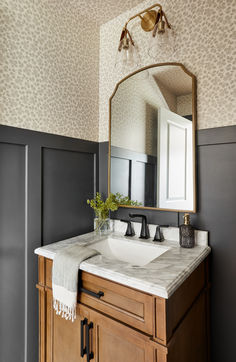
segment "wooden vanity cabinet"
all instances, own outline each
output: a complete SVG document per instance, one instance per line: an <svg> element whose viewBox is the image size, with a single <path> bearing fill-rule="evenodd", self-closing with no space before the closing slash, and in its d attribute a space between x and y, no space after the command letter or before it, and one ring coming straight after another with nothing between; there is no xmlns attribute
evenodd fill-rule
<svg viewBox="0 0 236 362"><path fill-rule="evenodd" d="M113 282L86 272L81 272L80 279L83 292L78 293L77 317L74 323L64 320L54 312L52 304L51 274L52 266L52 261L43 257L39 256L39 281L37 285L39 292L39 307L40 345L39 362L74 362L89 361L87 353L81 358L81 347L89 346L90 361L97 362L209 362L208 334L208 262L206 258L196 269L169 299L160 298ZM104 296L97 298L87 292L96 293L103 292ZM86 323L81 327L81 322Z"/></svg>

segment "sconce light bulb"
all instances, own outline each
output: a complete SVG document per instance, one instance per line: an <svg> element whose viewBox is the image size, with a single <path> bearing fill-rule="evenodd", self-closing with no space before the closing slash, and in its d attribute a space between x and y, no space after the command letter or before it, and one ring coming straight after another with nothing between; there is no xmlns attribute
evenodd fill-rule
<svg viewBox="0 0 236 362"><path fill-rule="evenodd" d="M160 33L164 33L165 31L165 21L161 20L159 20L157 24L158 31L159 35Z"/></svg>
<svg viewBox="0 0 236 362"><path fill-rule="evenodd" d="M129 45L130 41L127 37L128 36L124 37L123 42L123 49L125 50L129 49Z"/></svg>

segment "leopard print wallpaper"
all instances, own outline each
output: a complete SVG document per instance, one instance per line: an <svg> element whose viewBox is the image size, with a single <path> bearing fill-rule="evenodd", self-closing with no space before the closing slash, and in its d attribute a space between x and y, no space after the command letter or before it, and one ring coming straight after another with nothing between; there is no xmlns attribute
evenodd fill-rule
<svg viewBox="0 0 236 362"><path fill-rule="evenodd" d="M60 8L55 6L49 1L37 0L39 1L26 0L16 1L2 0L0 7L0 47L1 51L0 66L0 76L1 92L0 105L1 109L0 116L0 123L6 125L97 141L98 131L98 67L97 63L98 55L99 34L98 29L94 32L92 23L88 23L86 19L71 11L69 7Z"/></svg>
<svg viewBox="0 0 236 362"><path fill-rule="evenodd" d="M0 5L0 124L80 138L94 141L98 141L98 114L99 104L98 100L99 44L99 27L101 23L113 18L130 7L137 5L140 1L136 0L128 1L114 1L58 0L1 0Z"/></svg>
<svg viewBox="0 0 236 362"><path fill-rule="evenodd" d="M1 0L0 5L0 124L97 141L106 141L108 137L108 100L114 89L116 83L127 74L114 71L114 62L118 41L122 26L129 16L154 3L149 0L96 0L92 1L80 0ZM174 61L181 62L198 77L198 128L207 128L236 124L235 86L236 12L236 2L231 0L222 0L220 5L218 0L162 0L162 4L177 32L177 52L172 56L158 54L154 60L147 55L147 34L141 31L137 22L132 23L130 29L141 50L141 66L159 62Z"/></svg>
<svg viewBox="0 0 236 362"><path fill-rule="evenodd" d="M177 51L172 55L158 53L154 59L148 55L148 41L149 35L141 30L138 19L129 24L129 28L139 48L141 59L140 68L150 64L166 62L181 62L197 77L197 95L198 129L227 126L236 124L236 63L235 59L236 45L236 2L231 0L190 0L162 0L161 3L170 23L174 26L177 34ZM108 140L109 99L114 90L116 83L126 76L126 72L118 71L114 66L118 43L122 27L128 18L143 9L153 4L153 0L146 1L102 25L100 29L100 43L99 102L100 106L99 115L99 140L104 141Z"/></svg>

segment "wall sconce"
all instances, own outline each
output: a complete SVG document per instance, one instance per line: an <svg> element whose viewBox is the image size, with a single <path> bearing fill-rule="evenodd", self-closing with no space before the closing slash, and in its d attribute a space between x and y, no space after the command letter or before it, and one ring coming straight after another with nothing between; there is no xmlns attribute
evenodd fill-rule
<svg viewBox="0 0 236 362"><path fill-rule="evenodd" d="M124 68L128 68L130 67L139 65L140 61L140 59L137 47L134 43L131 35L129 31L126 26L125 26L122 31L118 48L115 65L117 66L120 65Z"/></svg>
<svg viewBox="0 0 236 362"><path fill-rule="evenodd" d="M149 42L148 53L151 57L155 58L158 53L164 53L168 52L170 54L174 52L174 40L175 36L172 28L170 24L167 19L165 12L163 10L161 5L157 3L133 16L126 22L122 30L119 43L116 59L115 66L121 66L125 71L128 68L139 65L140 61L140 58L137 46L134 42L130 33L127 27L128 23L137 17L141 18L141 28L146 32L150 32L151 34L150 40ZM157 6L158 10L151 10Z"/></svg>

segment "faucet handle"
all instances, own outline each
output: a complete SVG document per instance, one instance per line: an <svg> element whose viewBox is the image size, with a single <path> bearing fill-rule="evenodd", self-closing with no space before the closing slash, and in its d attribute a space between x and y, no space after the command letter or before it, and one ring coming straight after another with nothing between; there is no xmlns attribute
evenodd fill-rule
<svg viewBox="0 0 236 362"><path fill-rule="evenodd" d="M164 240L164 238L163 233L162 233L160 228L163 227L169 227L169 225L157 225L156 227L156 231L153 241L163 242Z"/></svg>
<svg viewBox="0 0 236 362"><path fill-rule="evenodd" d="M135 234L135 232L132 224L130 220L126 220L122 219L119 221L127 223L127 227L126 231L125 236L134 236Z"/></svg>

